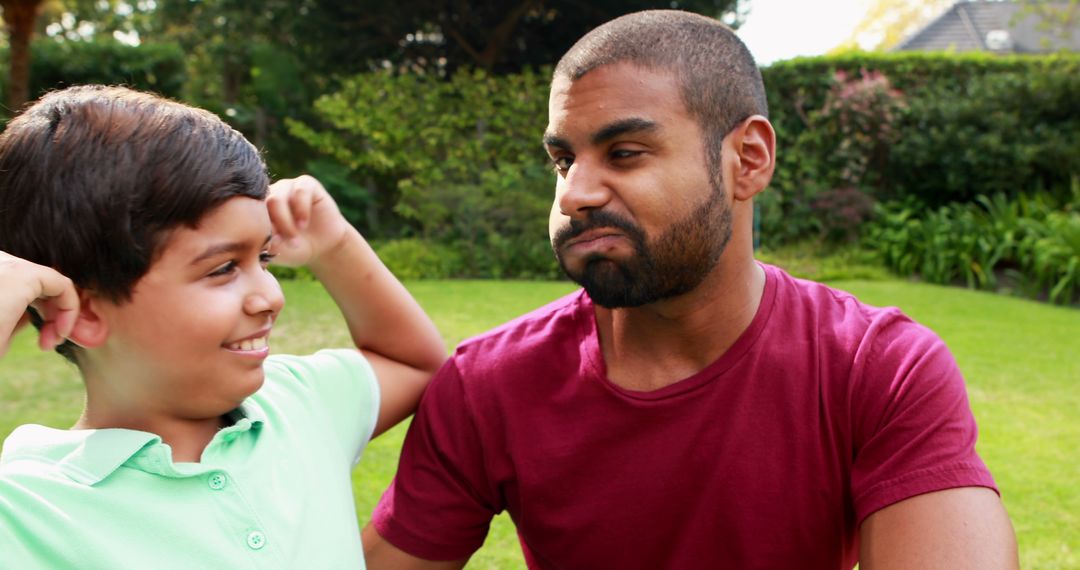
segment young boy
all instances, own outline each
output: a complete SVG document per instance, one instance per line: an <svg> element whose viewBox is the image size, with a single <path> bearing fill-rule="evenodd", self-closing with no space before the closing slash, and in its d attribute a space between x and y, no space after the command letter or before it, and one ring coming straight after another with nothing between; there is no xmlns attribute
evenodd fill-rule
<svg viewBox="0 0 1080 570"><path fill-rule="evenodd" d="M307 176L269 186L264 165L256 149L215 115L151 95L114 87L73 87L46 95L10 123L0 139L0 250L68 276L79 293L74 323L64 316L74 303L45 300L42 346L66 337L56 350L76 364L87 386L84 412L70 431L24 424L5 441L0 464L0 568L363 568L349 472L367 441L411 414L428 380L445 359L444 346L432 323L343 217L320 183ZM309 357L269 355L269 336L285 299L266 265L273 257L285 265L307 265L338 304L357 349L321 351ZM55 295L41 286L28 288L22 297Z"/></svg>

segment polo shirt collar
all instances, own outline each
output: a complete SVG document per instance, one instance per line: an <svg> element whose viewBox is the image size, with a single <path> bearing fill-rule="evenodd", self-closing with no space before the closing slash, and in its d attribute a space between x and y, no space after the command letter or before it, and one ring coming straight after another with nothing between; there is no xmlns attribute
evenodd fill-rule
<svg viewBox="0 0 1080 570"><path fill-rule="evenodd" d="M19 426L4 442L0 464L22 459L51 462L67 477L81 484L93 486L108 477L129 460L138 468L168 476L186 476L189 469L178 471L169 459L159 436L148 432L118 428L86 430L62 430L34 424ZM245 431L260 432L267 416L258 405L246 401L226 416L233 422L214 435L211 445L219 439L230 442ZM151 451L142 455L143 450Z"/></svg>

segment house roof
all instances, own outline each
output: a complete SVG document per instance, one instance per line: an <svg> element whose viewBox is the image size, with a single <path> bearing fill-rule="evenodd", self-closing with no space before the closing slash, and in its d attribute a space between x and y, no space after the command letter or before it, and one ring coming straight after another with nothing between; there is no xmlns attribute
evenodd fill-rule
<svg viewBox="0 0 1080 570"><path fill-rule="evenodd" d="M1060 30L1060 24L1055 27L1048 27L1039 15L1032 13L1023 13L1021 4L1009 1L970 0L957 2L943 14L919 31L896 46L895 51L988 51L1000 53L1045 53L1061 50L1080 51L1080 17L1075 18L1072 31L1064 36L1051 30ZM1052 6L1067 10L1067 2L1053 2Z"/></svg>

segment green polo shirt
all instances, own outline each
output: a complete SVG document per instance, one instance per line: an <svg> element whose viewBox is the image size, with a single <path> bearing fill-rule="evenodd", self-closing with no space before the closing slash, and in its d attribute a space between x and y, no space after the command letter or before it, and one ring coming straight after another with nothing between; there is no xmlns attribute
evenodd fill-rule
<svg viewBox="0 0 1080 570"><path fill-rule="evenodd" d="M22 425L5 441L0 461L0 568L25 570L41 568L119 569L364 568L350 476L350 471L373 432L379 408L379 391L370 364L355 350L325 350L308 357L272 356L265 363L266 383L232 414L233 424L219 431L205 450L200 463L172 463L170 448L154 434L123 429L59 430L37 425Z"/></svg>

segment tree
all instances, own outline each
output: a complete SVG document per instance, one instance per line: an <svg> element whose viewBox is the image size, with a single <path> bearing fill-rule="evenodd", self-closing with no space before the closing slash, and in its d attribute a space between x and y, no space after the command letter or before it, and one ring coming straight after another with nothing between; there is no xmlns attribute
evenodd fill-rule
<svg viewBox="0 0 1080 570"><path fill-rule="evenodd" d="M524 68L553 63L580 37L589 30L617 16L644 9L677 8L723 18L736 26L740 21L739 0L505 0L398 0L393 9L386 9L384 0L364 0L346 3L329 0L315 0L316 9L326 14L321 20L332 27L331 35L354 38L351 42L324 42L319 46L323 61L383 61L411 68L448 73L463 65L497 73L516 72Z"/></svg>
<svg viewBox="0 0 1080 570"><path fill-rule="evenodd" d="M861 20L856 26L849 38L833 51L844 51L857 48L870 50L885 51L893 47L927 24L953 4L955 0L874 0Z"/></svg>
<svg viewBox="0 0 1080 570"><path fill-rule="evenodd" d="M1024 3L1012 22L1014 24L1027 17L1033 15L1038 18L1037 27L1042 31L1047 32L1061 40L1069 40L1077 29L1078 20L1080 20L1080 0L1057 1L1039 0L1029 0ZM1050 39L1045 39L1046 46L1052 48Z"/></svg>
<svg viewBox="0 0 1080 570"><path fill-rule="evenodd" d="M16 112L27 101L29 94L30 45L38 15L44 0L0 0L0 6L3 10L3 16L8 32L10 65L9 74L7 107L12 112Z"/></svg>

